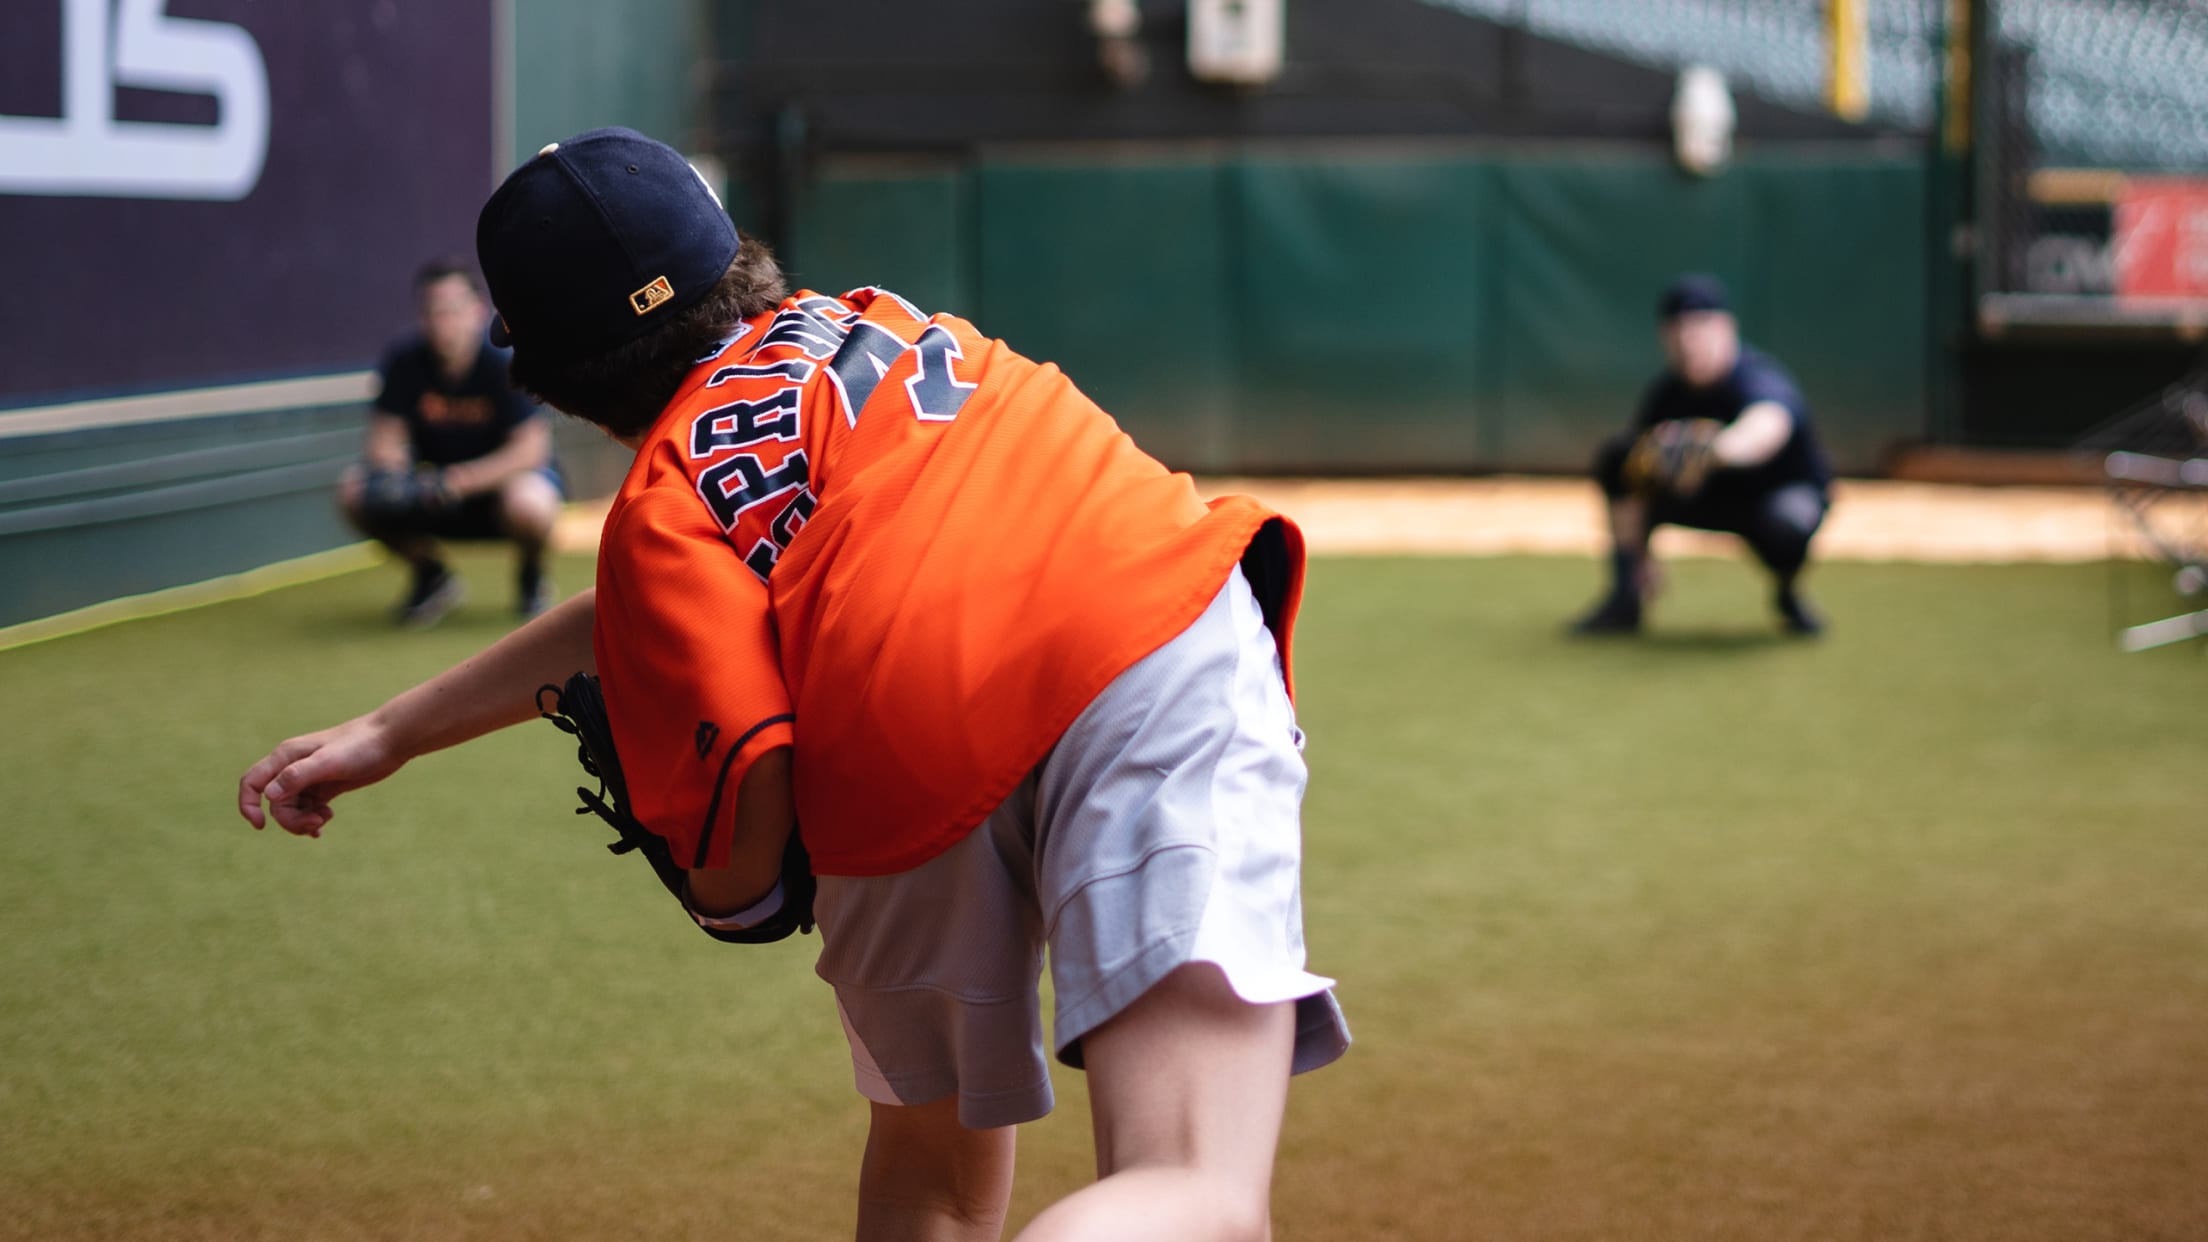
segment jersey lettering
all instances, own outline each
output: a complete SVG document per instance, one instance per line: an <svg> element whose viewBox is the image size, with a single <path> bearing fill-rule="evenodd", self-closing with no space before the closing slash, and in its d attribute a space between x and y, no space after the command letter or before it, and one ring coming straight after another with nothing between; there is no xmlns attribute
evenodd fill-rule
<svg viewBox="0 0 2208 1242"><path fill-rule="evenodd" d="M693 423L690 451L692 458L704 458L723 450L743 447L768 439L783 441L798 439L801 433L800 412L801 388L791 387L782 389L758 401L738 401L710 409L700 414Z"/></svg>
<svg viewBox="0 0 2208 1242"><path fill-rule="evenodd" d="M686 447L692 460L708 462L695 475L697 492L750 569L764 581L817 508L806 449L768 449L768 444L803 441L807 387L822 377L832 384L848 424L854 427L886 376L910 352L914 370L902 383L903 397L914 419L939 422L954 420L979 384L959 380L953 365L965 358L956 336L940 324L926 326L910 345L890 329L864 319L856 308L837 298L809 297L793 302L769 322L749 357L776 346L788 346L804 356L715 368L703 387L709 389L746 380L745 397L708 408L692 418Z"/></svg>
<svg viewBox="0 0 2208 1242"><path fill-rule="evenodd" d="M816 500L808 488L799 488L768 527L768 537L757 540L744 558L744 562L761 581L767 581L781 553L803 528L816 506Z"/></svg>
<svg viewBox="0 0 2208 1242"><path fill-rule="evenodd" d="M693 361L693 366L703 365L724 355L739 341L750 332L751 326L747 323L739 323L734 333L718 342L706 354Z"/></svg>
<svg viewBox="0 0 2208 1242"><path fill-rule="evenodd" d="M825 297L814 297L798 301L771 321L755 352L781 345L792 345L808 357L825 360L834 356L849 331L856 314L840 301Z"/></svg>
<svg viewBox="0 0 2208 1242"><path fill-rule="evenodd" d="M733 365L719 368L709 377L704 386L708 388L721 386L734 380L776 378L800 385L809 380L817 368L816 363L799 359L788 359L760 365Z"/></svg>
<svg viewBox="0 0 2208 1242"><path fill-rule="evenodd" d="M767 506L786 497L767 526L769 538L758 540L742 559L762 580L813 510L815 501L809 486L810 464L802 447L781 455L748 450L802 439L804 387L816 376L820 364L797 357L757 364L720 366L706 379L705 390L744 380L749 386L738 390L764 394L713 406L692 417L687 447L692 460L721 458L697 472L696 490L724 532L741 548L740 524L755 530ZM789 344L819 343L821 332L843 333L833 318L813 307L800 314L787 313L775 322L794 326L783 338Z"/></svg>
<svg viewBox="0 0 2208 1242"><path fill-rule="evenodd" d="M916 341L914 347L918 354L917 371L905 384L915 416L923 421L949 421L955 418L979 384L958 381L952 369L952 359L963 360L963 354L956 338L938 323L929 327Z"/></svg>
<svg viewBox="0 0 2208 1242"><path fill-rule="evenodd" d="M702 471L697 478L697 490L724 531L733 531L745 512L791 490L805 488L809 481L809 464L803 449L791 453L779 466L769 469L756 454L739 453Z"/></svg>
<svg viewBox="0 0 2208 1242"><path fill-rule="evenodd" d="M769 526L770 535L777 546L786 547L802 529L816 507L816 499L808 488L801 488L789 501L782 511Z"/></svg>
<svg viewBox="0 0 2208 1242"><path fill-rule="evenodd" d="M744 563L762 582L767 581L772 570L777 563L782 549L767 539L759 539L744 557Z"/></svg>
<svg viewBox="0 0 2208 1242"><path fill-rule="evenodd" d="M830 375L844 406L848 425L856 427L861 412L883 376L907 347L903 341L878 325L862 321L853 326L848 337L830 364Z"/></svg>
<svg viewBox="0 0 2208 1242"><path fill-rule="evenodd" d="M902 309L909 318L917 322L924 322L930 317L920 310L911 302L892 291L875 286L867 286L844 294L844 299L856 299L863 295L876 299L885 299Z"/></svg>

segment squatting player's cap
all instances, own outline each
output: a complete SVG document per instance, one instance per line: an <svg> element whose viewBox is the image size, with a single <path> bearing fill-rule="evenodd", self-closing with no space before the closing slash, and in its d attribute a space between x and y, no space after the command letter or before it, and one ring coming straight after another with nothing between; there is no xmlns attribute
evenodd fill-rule
<svg viewBox="0 0 2208 1242"><path fill-rule="evenodd" d="M495 310L492 342L528 350L558 349L589 357L641 337L698 301L717 284L740 248L736 228L705 182L676 150L632 130L605 127L547 146L508 176L485 203L477 225L477 254Z"/></svg>
<svg viewBox="0 0 2208 1242"><path fill-rule="evenodd" d="M1660 321L1667 321L1685 313L1700 311L1724 311L1729 309L1725 286L1714 277L1702 274L1689 273L1675 278L1666 286L1659 300L1658 317Z"/></svg>

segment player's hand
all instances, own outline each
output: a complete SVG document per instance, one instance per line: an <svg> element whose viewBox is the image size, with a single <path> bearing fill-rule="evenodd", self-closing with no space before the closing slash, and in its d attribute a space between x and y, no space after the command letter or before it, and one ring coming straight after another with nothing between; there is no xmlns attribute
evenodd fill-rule
<svg viewBox="0 0 2208 1242"><path fill-rule="evenodd" d="M422 482L425 504L433 511L449 507L473 494L472 487L464 485L469 481L462 477L457 467L424 471Z"/></svg>
<svg viewBox="0 0 2208 1242"><path fill-rule="evenodd" d="M1693 419L1685 422L1677 433L1678 445L1670 483L1675 494L1682 498L1691 498L1700 491L1710 472L1720 464L1715 455L1714 446L1724 427L1722 423L1712 419Z"/></svg>
<svg viewBox="0 0 2208 1242"><path fill-rule="evenodd" d="M407 760L372 716L363 716L340 725L285 741L244 773L239 782L239 812L256 829L264 828L269 818L294 835L317 836L334 815L331 803L339 795L382 780L398 770Z"/></svg>
<svg viewBox="0 0 2208 1242"><path fill-rule="evenodd" d="M1662 495L1685 500L1699 492L1714 465L1713 445L1725 425L1710 419L1660 421L1641 435L1629 453L1623 474L1629 488L1643 495Z"/></svg>

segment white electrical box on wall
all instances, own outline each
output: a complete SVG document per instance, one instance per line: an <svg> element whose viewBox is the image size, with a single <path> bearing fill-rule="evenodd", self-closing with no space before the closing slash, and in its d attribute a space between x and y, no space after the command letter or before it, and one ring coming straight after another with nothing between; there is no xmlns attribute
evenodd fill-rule
<svg viewBox="0 0 2208 1242"><path fill-rule="evenodd" d="M1284 49L1284 0L1189 0L1187 52L1190 72L1201 80L1249 85L1271 82L1281 71Z"/></svg>

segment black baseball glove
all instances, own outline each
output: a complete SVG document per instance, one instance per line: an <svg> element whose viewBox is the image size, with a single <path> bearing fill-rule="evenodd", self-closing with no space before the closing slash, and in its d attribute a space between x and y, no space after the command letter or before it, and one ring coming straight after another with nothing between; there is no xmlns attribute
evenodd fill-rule
<svg viewBox="0 0 2208 1242"><path fill-rule="evenodd" d="M1713 419L1664 420L1651 427L1636 440L1625 462L1624 479L1630 488L1640 495L1689 498L1699 491L1714 464L1713 443L1725 425Z"/></svg>
<svg viewBox="0 0 2208 1242"><path fill-rule="evenodd" d="M781 879L784 899L779 911L759 923L740 928L721 926L699 914L690 901L686 870L675 862L666 841L634 817L597 677L578 671L561 688L547 684L538 691L540 714L579 740L578 757L586 771L601 782L597 793L578 786L576 792L583 802L575 814L596 814L614 828L621 838L607 847L615 855L634 851L645 858L662 884L699 928L720 941L747 944L770 943L813 928L813 902L816 887L808 855L797 833L792 831L784 854ZM551 695L551 710L544 709L546 695Z"/></svg>
<svg viewBox="0 0 2208 1242"><path fill-rule="evenodd" d="M377 530L405 531L422 528L451 504L451 498L439 473L433 470L398 470L372 467L362 477L359 503L362 522Z"/></svg>

